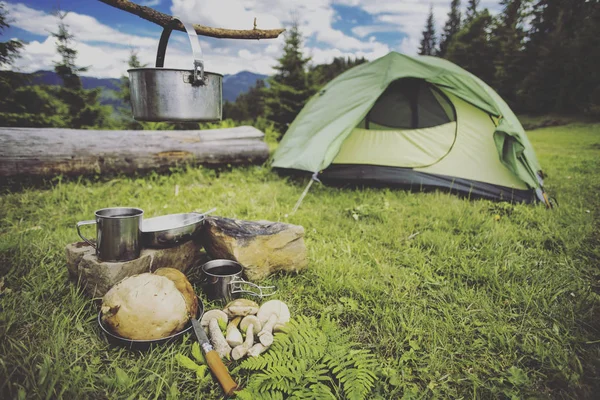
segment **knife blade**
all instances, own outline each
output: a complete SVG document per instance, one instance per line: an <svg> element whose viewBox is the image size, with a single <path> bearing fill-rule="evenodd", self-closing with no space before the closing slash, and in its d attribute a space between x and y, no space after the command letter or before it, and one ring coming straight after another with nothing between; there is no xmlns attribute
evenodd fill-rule
<svg viewBox="0 0 600 400"><path fill-rule="evenodd" d="M232 378L217 352L213 348L206 334L197 319L192 317L191 320L194 332L196 337L205 356L208 367L219 382L224 392L227 396L231 396L238 387L238 386Z"/></svg>

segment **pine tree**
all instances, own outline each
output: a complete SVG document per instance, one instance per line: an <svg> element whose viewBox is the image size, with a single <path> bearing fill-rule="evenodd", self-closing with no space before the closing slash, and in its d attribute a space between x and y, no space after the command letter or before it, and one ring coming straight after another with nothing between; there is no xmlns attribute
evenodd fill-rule
<svg viewBox="0 0 600 400"><path fill-rule="evenodd" d="M55 62L55 71L63 81L59 96L62 101L67 104L69 111L67 116L68 120L68 125L73 128L88 128L101 126L105 124L111 112L110 107L102 106L98 103L101 88L88 90L83 89L79 73L87 71L88 67L80 67L76 65L77 51L72 46L72 41L75 37L69 31L67 26L64 20L68 13L59 11L56 14L58 21L58 31L50 34L57 39L57 51L61 58L61 62Z"/></svg>
<svg viewBox="0 0 600 400"><path fill-rule="evenodd" d="M600 97L600 75L597 70L600 60L600 48L599 44L600 26L598 1L576 0L539 0L534 6L530 34L525 47L524 62L529 67L521 88L520 98L529 112L580 112L594 107L596 96Z"/></svg>
<svg viewBox="0 0 600 400"><path fill-rule="evenodd" d="M444 26L443 31L441 38L438 52L438 56L445 57L448 47L452 40L455 35L460 31L461 27L461 19L460 4L460 0L452 0L450 8L450 12L448 14L448 18Z"/></svg>
<svg viewBox="0 0 600 400"><path fill-rule="evenodd" d="M69 32L68 27L65 23L64 20L68 13L58 11L56 15L59 20L58 28L58 32L52 32L51 35L56 38L57 42L56 48L61 58L61 62L55 62L55 71L63 81L63 86L68 89L78 90L82 88L81 81L79 77L79 73L88 71L88 67L78 67L75 62L77 55L77 51L72 46L72 39L74 39L74 35Z"/></svg>
<svg viewBox="0 0 600 400"><path fill-rule="evenodd" d="M478 7L480 0L469 0L468 3L465 16L464 24L466 25L468 24L479 14Z"/></svg>
<svg viewBox="0 0 600 400"><path fill-rule="evenodd" d="M22 75L3 69L10 67L15 59L18 58L20 49L23 47L23 42L16 40L11 40L4 42L0 42L0 125L5 126L10 126L15 125L8 122L11 117L11 109L15 104L15 91L24 85L24 80ZM8 12L5 10L4 3L0 3L0 36L5 29L9 28L9 21Z"/></svg>
<svg viewBox="0 0 600 400"><path fill-rule="evenodd" d="M491 61L494 57L494 50L490 40L491 29L493 20L487 9L484 9L472 22L457 33L448 48L447 53L445 58L459 65L480 78L486 82L492 82L494 75L494 66Z"/></svg>
<svg viewBox="0 0 600 400"><path fill-rule="evenodd" d="M130 84L128 75L123 75L121 78L120 87L121 91L119 96L128 109L131 105L131 99ZM129 57L127 64L130 69L137 68L141 68L146 66L146 64L142 64L139 59L137 51L131 49Z"/></svg>
<svg viewBox="0 0 600 400"><path fill-rule="evenodd" d="M256 81L255 85L250 88L248 92L244 94L244 99L247 104L248 116L250 119L255 120L260 117L264 116L265 110L265 98L266 86L264 80L260 79Z"/></svg>
<svg viewBox="0 0 600 400"><path fill-rule="evenodd" d="M283 56L278 59L279 64L275 68L278 72L269 81L270 87L267 92L266 100L267 118L275 123L277 130L281 133L285 132L288 126L294 119L302 108L312 92L306 71L307 63L311 60L302 56L302 44L303 38L296 21L286 33L284 51Z"/></svg>
<svg viewBox="0 0 600 400"><path fill-rule="evenodd" d="M23 43L19 40L10 40L6 42L0 42L0 67L10 66L15 59L19 56L19 50L23 47ZM0 3L0 35L7 28L9 27L8 20L8 12L6 11L3 3Z"/></svg>
<svg viewBox="0 0 600 400"><path fill-rule="evenodd" d="M327 64L322 64L311 67L310 76L312 85L318 90L336 77L349 69L366 62L364 57L352 59L353 58L335 57L331 63Z"/></svg>
<svg viewBox="0 0 600 400"><path fill-rule="evenodd" d="M524 12L524 1L520 0L502 0L501 3L503 9L497 20L496 24L493 30L492 41L492 45L495 51L494 65L495 69L493 85L502 97L511 105L515 105L517 89L524 76L524 69L528 67L523 63L523 50L525 35L523 27L525 17Z"/></svg>
<svg viewBox="0 0 600 400"><path fill-rule="evenodd" d="M430 11L427 19L425 29L422 33L422 37L419 49L419 55L434 55L435 53L436 42L437 42L435 30L435 25L433 13L433 9L434 8L430 7Z"/></svg>
<svg viewBox="0 0 600 400"><path fill-rule="evenodd" d="M130 83L128 75L123 75L120 80L121 81L119 85L120 89L118 96L123 103L123 106L118 109L120 115L121 123L126 129L130 129L139 130L143 129L143 124L133 119L131 104L131 96ZM127 63L129 68L141 68L147 66L140 62L137 51L132 49L130 52L129 58Z"/></svg>

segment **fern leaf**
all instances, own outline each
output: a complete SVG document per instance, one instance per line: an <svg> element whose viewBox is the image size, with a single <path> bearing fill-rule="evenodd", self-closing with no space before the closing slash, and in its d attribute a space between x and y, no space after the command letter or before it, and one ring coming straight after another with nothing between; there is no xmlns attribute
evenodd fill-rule
<svg viewBox="0 0 600 400"><path fill-rule="evenodd" d="M328 317L322 317L318 320L313 317L299 316L296 320L289 321L287 333L275 335L275 340L268 352L257 358L246 359L235 369L253 371L246 388L237 394L240 399L325 399L345 398L353 400L366 399L373 388L376 377L373 371L379 368L375 358L369 351L362 349L347 339L347 333Z"/></svg>

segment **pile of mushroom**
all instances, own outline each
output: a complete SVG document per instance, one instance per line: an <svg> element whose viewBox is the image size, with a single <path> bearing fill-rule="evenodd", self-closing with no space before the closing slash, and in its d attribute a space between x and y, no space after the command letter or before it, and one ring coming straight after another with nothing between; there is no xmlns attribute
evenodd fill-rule
<svg viewBox="0 0 600 400"><path fill-rule="evenodd" d="M245 299L237 299L227 304L223 311L218 309L207 311L201 319L201 325L207 330L214 348L221 358L232 358L237 361L247 355L255 358L268 349L273 342L273 332L279 332L290 319L290 314L288 306L280 300L271 300L266 302L259 307L256 302ZM224 336L222 329L226 332Z"/></svg>

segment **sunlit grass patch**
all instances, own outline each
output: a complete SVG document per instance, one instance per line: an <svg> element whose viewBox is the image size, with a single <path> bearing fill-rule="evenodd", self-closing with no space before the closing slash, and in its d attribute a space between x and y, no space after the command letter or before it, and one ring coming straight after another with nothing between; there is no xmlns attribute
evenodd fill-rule
<svg viewBox="0 0 600 400"><path fill-rule="evenodd" d="M263 282L279 286L278 297L289 303L292 314L318 318L325 315L362 348L373 353L379 366L376 383L368 398L397 398L407 395L447 398L496 397L593 398L598 386L600 351L599 308L600 220L600 125L579 124L535 130L529 134L545 172L547 189L561 204L551 212L540 206L465 200L444 192L418 193L385 189L343 189L314 184L296 215L290 212L307 181L282 178L261 166L218 171L200 168L180 168L169 174L105 179L59 179L42 188L30 186L0 196L0 275L4 278L0 301L0 392L3 398L220 398L220 389L212 380L198 382L194 374L176 363L175 354L190 355L190 340L142 354L109 346L100 336L96 321L97 307L68 281L63 246L78 239L74 223L91 218L95 209L117 205L142 207L147 217L217 207L216 215L255 220L264 219L304 225L310 262L308 268L298 275L276 275ZM239 370L235 378L245 385L252 381L253 372Z"/></svg>

